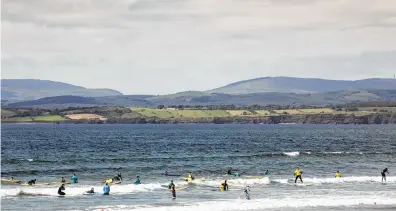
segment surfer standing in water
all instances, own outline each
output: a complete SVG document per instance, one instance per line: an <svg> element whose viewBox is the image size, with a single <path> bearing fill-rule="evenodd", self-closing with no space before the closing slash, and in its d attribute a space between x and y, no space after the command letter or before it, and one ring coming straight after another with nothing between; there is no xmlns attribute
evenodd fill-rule
<svg viewBox="0 0 396 211"><path fill-rule="evenodd" d="M385 181L386 183L386 176L385 172L386 173L390 174L388 170L388 168L385 168L381 173L382 178L382 182L384 182Z"/></svg>
<svg viewBox="0 0 396 211"><path fill-rule="evenodd" d="M168 186L169 189L171 190L173 199L176 199L176 194L175 183L174 185L173 180L171 180L170 184Z"/></svg>
<svg viewBox="0 0 396 211"><path fill-rule="evenodd" d="M63 196L65 195L65 192L63 192L65 189L65 185L63 184L59 187L58 191L58 195Z"/></svg>
<svg viewBox="0 0 396 211"><path fill-rule="evenodd" d="M301 175L303 172L299 169L301 168L297 167L294 173L295 177L295 182L296 184L298 177L300 180L302 184L303 182Z"/></svg>

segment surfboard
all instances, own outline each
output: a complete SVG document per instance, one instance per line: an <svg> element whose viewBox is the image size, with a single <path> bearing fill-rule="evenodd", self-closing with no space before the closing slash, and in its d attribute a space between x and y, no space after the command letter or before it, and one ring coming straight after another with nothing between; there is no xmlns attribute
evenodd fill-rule
<svg viewBox="0 0 396 211"><path fill-rule="evenodd" d="M174 189L177 190L183 190L189 187L178 187Z"/></svg>
<svg viewBox="0 0 396 211"><path fill-rule="evenodd" d="M54 182L54 184L71 184L71 182Z"/></svg>
<svg viewBox="0 0 396 211"><path fill-rule="evenodd" d="M1 179L2 182L18 183L19 183L23 182L20 180L12 179L14 180L8 179Z"/></svg>
<svg viewBox="0 0 396 211"><path fill-rule="evenodd" d="M27 184L22 184L22 186L41 186L50 185L50 183L38 183L30 185L26 183Z"/></svg>

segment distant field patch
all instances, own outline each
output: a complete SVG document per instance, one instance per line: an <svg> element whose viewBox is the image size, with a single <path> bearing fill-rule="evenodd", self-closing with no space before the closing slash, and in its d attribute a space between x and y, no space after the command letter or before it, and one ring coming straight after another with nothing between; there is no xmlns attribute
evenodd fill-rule
<svg viewBox="0 0 396 211"><path fill-rule="evenodd" d="M15 115L15 113L11 111L3 109L1 109L1 116L4 117L10 117Z"/></svg>
<svg viewBox="0 0 396 211"><path fill-rule="evenodd" d="M266 110L255 110L256 113L261 116L265 116L270 115L270 111Z"/></svg>
<svg viewBox="0 0 396 211"><path fill-rule="evenodd" d="M231 115L231 114L224 110L174 110L162 109L142 108L131 108L131 110L136 112L143 116L150 117L165 118L163 119L172 118L199 118L218 117L226 117Z"/></svg>
<svg viewBox="0 0 396 211"><path fill-rule="evenodd" d="M33 121L31 117L14 117L10 118L2 119L2 121L7 122L31 122Z"/></svg>
<svg viewBox="0 0 396 211"><path fill-rule="evenodd" d="M274 112L278 114L282 114L286 113L294 115L295 114L312 114L329 113L334 113L335 111L333 109L329 108L317 108L313 109L290 109L278 110L274 110Z"/></svg>
<svg viewBox="0 0 396 211"><path fill-rule="evenodd" d="M395 112L396 114L396 107L361 107L360 106L359 111L363 111L378 112L386 112L384 111L391 112Z"/></svg>
<svg viewBox="0 0 396 211"><path fill-rule="evenodd" d="M34 121L62 121L66 119L58 115L53 115L51 116L41 116L33 117Z"/></svg>
<svg viewBox="0 0 396 211"><path fill-rule="evenodd" d="M233 116L241 116L256 115L251 112L247 110L225 110Z"/></svg>
<svg viewBox="0 0 396 211"><path fill-rule="evenodd" d="M94 119L104 120L108 119L100 115L94 114L71 114L69 115L64 115L68 118L74 120L89 119L87 120Z"/></svg>

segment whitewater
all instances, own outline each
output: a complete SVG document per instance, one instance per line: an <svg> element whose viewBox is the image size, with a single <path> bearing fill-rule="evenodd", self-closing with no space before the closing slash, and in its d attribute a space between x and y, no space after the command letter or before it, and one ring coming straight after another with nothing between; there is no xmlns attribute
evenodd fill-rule
<svg viewBox="0 0 396 211"><path fill-rule="evenodd" d="M50 183L42 186L27 186L3 182L0 191L2 210L117 210L121 211L138 210L190 210L205 211L250 210L396 210L396 127L389 125L374 126L280 125L85 125L6 125L2 124L2 178L8 178L12 176L25 182L35 178L40 183ZM121 184L111 186L111 196L102 196L104 181L115 176L119 171L124 178ZM79 184L66 184L66 197L59 197L57 193L61 176L69 181L73 172L79 176ZM304 183L294 183L294 169L299 166L303 172L302 176ZM170 180L174 180L177 190L177 197L174 201L168 188ZM238 177L224 175L230 166L242 176ZM182 180L190 170L196 179L191 183ZM220 192L219 187L226 179L229 186L229 192ZM380 173L386 166L390 172L383 183ZM242 191L249 185L251 200L246 200ZM84 193L93 187L96 194L88 195ZM163 176L165 170L179 176ZM134 185L137 176L140 176L142 184ZM342 178L335 178L335 173L338 169L341 173ZM270 175L263 175L268 168Z"/></svg>

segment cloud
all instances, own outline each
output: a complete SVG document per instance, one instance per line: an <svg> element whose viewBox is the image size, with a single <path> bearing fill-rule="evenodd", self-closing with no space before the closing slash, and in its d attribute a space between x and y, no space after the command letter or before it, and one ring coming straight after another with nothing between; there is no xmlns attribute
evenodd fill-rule
<svg viewBox="0 0 396 211"><path fill-rule="evenodd" d="M396 1L390 0L374 1L368 0L197 0L37 0L33 1L19 0L2 0L2 77L11 78L37 78L57 80L91 88L100 87L114 88L126 93L134 94L139 93L162 94L187 90L206 90L235 81L256 77L286 75L304 77L322 77L338 79L347 79L393 75L396 46L395 34Z"/></svg>

